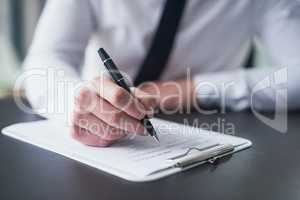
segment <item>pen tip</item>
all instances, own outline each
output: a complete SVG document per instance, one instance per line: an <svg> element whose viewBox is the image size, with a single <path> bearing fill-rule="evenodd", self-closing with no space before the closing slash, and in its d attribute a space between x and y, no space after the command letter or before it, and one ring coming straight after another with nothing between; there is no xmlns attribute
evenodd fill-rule
<svg viewBox="0 0 300 200"><path fill-rule="evenodd" d="M157 135L153 135L152 137L159 143L160 143L160 141Z"/></svg>

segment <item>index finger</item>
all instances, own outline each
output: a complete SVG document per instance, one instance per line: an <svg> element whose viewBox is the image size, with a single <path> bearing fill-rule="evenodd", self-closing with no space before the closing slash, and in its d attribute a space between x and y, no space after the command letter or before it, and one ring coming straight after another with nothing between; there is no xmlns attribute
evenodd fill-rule
<svg viewBox="0 0 300 200"><path fill-rule="evenodd" d="M92 80L92 83L95 89L95 92L101 97L107 101L115 107L123 111L129 115L137 119L142 119L146 116L145 109L144 105L140 102L126 90L119 86L117 84L107 77L103 76L102 76Z"/></svg>

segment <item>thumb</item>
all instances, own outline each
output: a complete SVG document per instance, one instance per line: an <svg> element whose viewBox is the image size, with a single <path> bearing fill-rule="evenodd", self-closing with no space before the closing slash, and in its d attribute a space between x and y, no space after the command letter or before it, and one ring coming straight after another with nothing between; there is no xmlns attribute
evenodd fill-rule
<svg viewBox="0 0 300 200"><path fill-rule="evenodd" d="M147 112L146 110L148 116L151 117L154 115L155 111L159 106L159 96L157 95L155 95L145 92L142 90L138 88L132 87L131 89L132 93L144 106L147 110Z"/></svg>

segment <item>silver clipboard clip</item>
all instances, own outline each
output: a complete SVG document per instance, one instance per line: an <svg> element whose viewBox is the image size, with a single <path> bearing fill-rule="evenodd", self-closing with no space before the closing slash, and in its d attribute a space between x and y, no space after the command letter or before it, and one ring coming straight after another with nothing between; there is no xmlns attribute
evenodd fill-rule
<svg viewBox="0 0 300 200"><path fill-rule="evenodd" d="M191 166L196 165L200 163L209 162L209 163L213 164L219 159L233 154L235 149L235 146L230 144L216 144L201 149L193 147L194 148L189 148L186 153L183 154L169 159L171 161L175 162L175 167L184 168L182 169L187 168Z"/></svg>

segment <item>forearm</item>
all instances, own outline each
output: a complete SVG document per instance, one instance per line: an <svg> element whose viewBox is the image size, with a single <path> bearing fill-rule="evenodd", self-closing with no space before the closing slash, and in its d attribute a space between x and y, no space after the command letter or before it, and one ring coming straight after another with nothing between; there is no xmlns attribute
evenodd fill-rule
<svg viewBox="0 0 300 200"><path fill-rule="evenodd" d="M300 101L296 100L300 93L300 83L297 79L300 75L300 68L294 67L279 67L277 68L268 68L247 70L243 69L235 71L221 72L210 74L198 75L194 78L195 88L200 105L207 107L216 106L224 109L239 110L250 108L267 111L278 109L283 109L287 106L288 109L295 109L300 108Z"/></svg>
<svg viewBox="0 0 300 200"><path fill-rule="evenodd" d="M75 86L80 79L79 74L80 69L86 47L94 28L93 20L90 11L89 2L83 1L68 1L50 0L47 4L39 21L35 36L28 55L24 63L24 73L21 75L20 80L26 76L23 84L25 88L27 97L32 105L38 113L48 118L61 119L61 115L66 115L66 107L71 99L71 88ZM78 22L82 22L79 27L78 29Z"/></svg>

